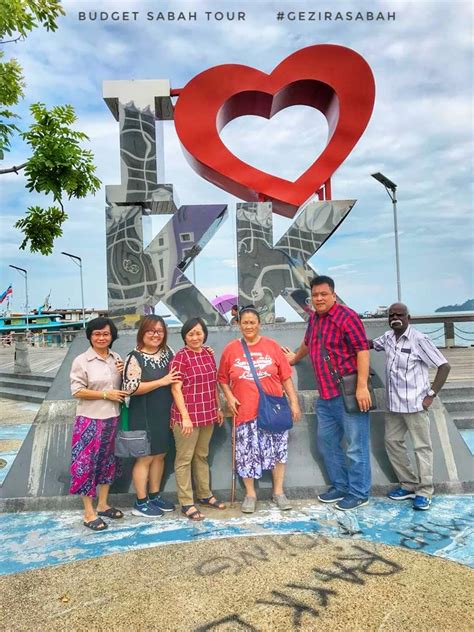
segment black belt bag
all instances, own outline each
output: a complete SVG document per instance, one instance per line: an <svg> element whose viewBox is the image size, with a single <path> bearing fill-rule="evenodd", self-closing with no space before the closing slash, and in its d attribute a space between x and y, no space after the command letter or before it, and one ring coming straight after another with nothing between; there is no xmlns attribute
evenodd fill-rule
<svg viewBox="0 0 474 632"><path fill-rule="evenodd" d="M324 345L320 331L318 329L318 338L320 342L320 347L323 360L327 365L331 375L335 380L339 391L343 399L344 407L347 413L361 413L359 405L355 396L357 387L357 373L341 376L339 372L334 368L329 355ZM371 405L369 410L376 410L377 404L375 394L371 380L370 374L367 381L367 387L369 391L371 399Z"/></svg>
<svg viewBox="0 0 474 632"><path fill-rule="evenodd" d="M337 383L341 394L346 412L351 413L359 413L361 412L355 395L357 386L357 373L349 374L348 375L340 376L340 381ZM377 407L376 399L370 375L369 374L367 385L372 402L369 410L375 410Z"/></svg>

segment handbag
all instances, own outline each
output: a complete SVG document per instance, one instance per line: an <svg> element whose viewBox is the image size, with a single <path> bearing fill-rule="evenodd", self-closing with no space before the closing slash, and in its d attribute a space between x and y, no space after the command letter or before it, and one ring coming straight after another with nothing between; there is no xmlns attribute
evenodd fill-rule
<svg viewBox="0 0 474 632"><path fill-rule="evenodd" d="M147 430L142 430L130 431L128 423L129 419L127 402L122 402L120 409L119 429L116 435L114 452L116 457L127 458L134 458L144 456L149 456L151 452L151 446Z"/></svg>
<svg viewBox="0 0 474 632"><path fill-rule="evenodd" d="M274 396L265 393L262 387L259 379L246 342L243 338L241 342L253 377L259 393L259 400L257 416L257 427L264 431L271 433L281 433L292 428L293 424L291 410L285 396Z"/></svg>
<svg viewBox="0 0 474 632"><path fill-rule="evenodd" d="M339 391L343 399L344 407L347 413L361 413L357 400L355 396L357 387L357 373L353 373L342 376L334 367L331 361L329 354L326 349L323 342L321 333L318 327L317 336L320 342L320 347L323 357L323 361L327 364L330 374L335 379ZM369 374L367 385L371 398L371 405L369 410L375 410L377 407L376 399L370 375Z"/></svg>

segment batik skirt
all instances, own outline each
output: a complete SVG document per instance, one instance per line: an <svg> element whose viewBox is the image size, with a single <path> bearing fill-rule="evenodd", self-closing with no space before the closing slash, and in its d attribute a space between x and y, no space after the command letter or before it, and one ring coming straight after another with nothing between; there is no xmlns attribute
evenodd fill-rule
<svg viewBox="0 0 474 632"><path fill-rule="evenodd" d="M74 494L95 497L97 484L112 484L117 474L117 460L114 454L115 439L119 417L114 417L106 419L97 419L81 416L77 416L74 423L72 440L71 479L70 494Z"/></svg>
<svg viewBox="0 0 474 632"><path fill-rule="evenodd" d="M276 464L281 463L286 463L288 456L288 431L281 433L270 433L262 430L257 427L257 419L238 425L236 429L236 467L237 473L242 477L260 479L264 470L273 470Z"/></svg>

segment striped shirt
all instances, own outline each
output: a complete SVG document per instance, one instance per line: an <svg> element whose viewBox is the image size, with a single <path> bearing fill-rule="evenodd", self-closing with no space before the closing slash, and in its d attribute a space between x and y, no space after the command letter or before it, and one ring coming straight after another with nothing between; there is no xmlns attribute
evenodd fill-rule
<svg viewBox="0 0 474 632"><path fill-rule="evenodd" d="M393 330L388 331L381 336L373 340L373 348L377 351L385 351L386 355L385 371L386 375L386 403L388 411L402 413L411 413L423 411L422 401L430 389L428 367L436 368L446 363L446 359L429 338L409 325L404 333L397 339Z"/></svg>
<svg viewBox="0 0 474 632"><path fill-rule="evenodd" d="M177 352L170 366L170 370L175 369L180 372L182 383L182 392L186 408L193 426L204 426L214 424L217 420L217 368L213 354L204 346L199 354L186 347ZM171 426L182 424L182 416L174 402L171 409Z"/></svg>
<svg viewBox="0 0 474 632"><path fill-rule="evenodd" d="M330 399L341 395L334 377L331 376L327 363L323 361L323 356L318 332L321 331L321 337L332 364L341 376L357 372L357 352L370 349L368 343L364 327L357 313L346 306L335 303L327 313L320 315L313 313L310 318L303 343L308 347L321 399Z"/></svg>

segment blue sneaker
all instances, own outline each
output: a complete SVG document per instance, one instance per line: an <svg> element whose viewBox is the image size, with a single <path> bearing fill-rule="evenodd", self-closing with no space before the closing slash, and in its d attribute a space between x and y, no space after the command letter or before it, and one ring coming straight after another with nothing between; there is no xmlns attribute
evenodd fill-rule
<svg viewBox="0 0 474 632"><path fill-rule="evenodd" d="M331 487L325 492L318 495L317 498L320 502L327 503L333 503L343 499L345 497L345 493L338 490L334 487Z"/></svg>
<svg viewBox="0 0 474 632"><path fill-rule="evenodd" d="M157 507L163 512L170 512L174 511L175 507L174 504L168 501L161 497L161 494L160 494L153 499L150 499L148 502L155 507Z"/></svg>
<svg viewBox="0 0 474 632"><path fill-rule="evenodd" d="M431 504L431 499L427 497L418 495L416 495L413 504L413 509L416 510L421 510L423 511L428 510Z"/></svg>
<svg viewBox="0 0 474 632"><path fill-rule="evenodd" d="M397 500L415 499L416 495L413 491L406 490L401 486L389 492L387 495L388 499L399 501Z"/></svg>
<svg viewBox="0 0 474 632"><path fill-rule="evenodd" d="M336 503L335 508L339 510L344 511L355 509L368 504L368 498L358 498L349 494L341 500Z"/></svg>
<svg viewBox="0 0 474 632"><path fill-rule="evenodd" d="M149 518L158 518L163 517L164 513L159 507L155 506L149 501L145 503L138 503L137 500L134 504L132 511L132 515L137 516Z"/></svg>

